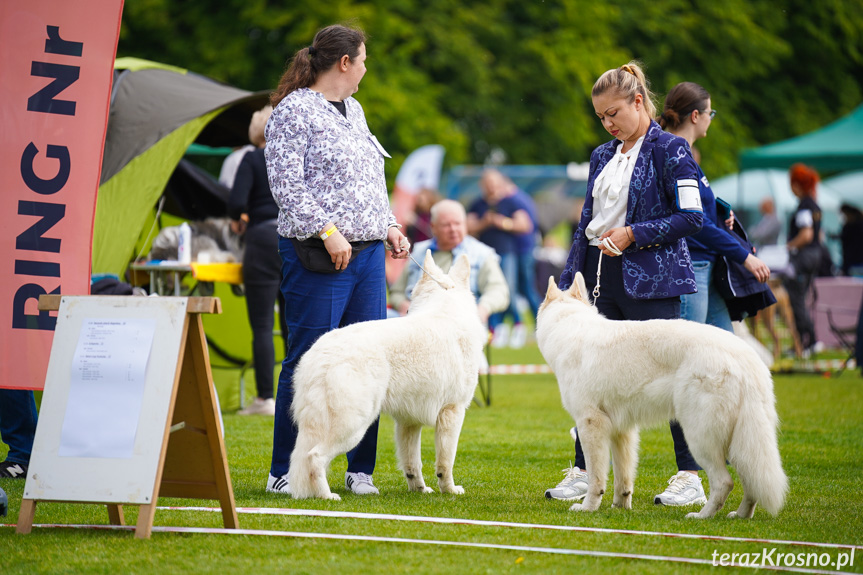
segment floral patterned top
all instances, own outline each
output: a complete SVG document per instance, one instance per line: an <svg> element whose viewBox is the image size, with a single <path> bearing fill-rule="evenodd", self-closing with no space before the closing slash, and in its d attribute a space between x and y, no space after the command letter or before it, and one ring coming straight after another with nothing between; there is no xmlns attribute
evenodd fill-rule
<svg viewBox="0 0 863 575"><path fill-rule="evenodd" d="M266 143L265 152L270 189L280 210L278 229L280 236L302 240L320 234L327 222L332 221L348 241L385 240L390 225L396 225L395 217L390 209L384 173L384 157L390 157L369 130L361 105L352 97L345 99L347 116L343 116L323 95L303 87L287 95L273 111L265 129Z"/></svg>

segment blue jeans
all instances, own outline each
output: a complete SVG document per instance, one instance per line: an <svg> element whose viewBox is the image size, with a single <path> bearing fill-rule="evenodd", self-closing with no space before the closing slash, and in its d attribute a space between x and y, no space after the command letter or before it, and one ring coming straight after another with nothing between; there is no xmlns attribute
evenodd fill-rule
<svg viewBox="0 0 863 575"><path fill-rule="evenodd" d="M281 289L286 305L286 321L288 328L288 353L282 364L276 397L273 450L270 474L279 478L289 471L290 457L296 443L297 429L290 412L294 392L292 383L294 371L301 357L321 335L334 329L362 321L382 319L386 317L385 255L383 241L361 251L345 270L339 273L325 274L307 271L300 263L290 240L279 237L279 252L282 259L282 276ZM358 446L347 453L348 471L372 474L375 466L378 425L377 419L368 430Z"/></svg>
<svg viewBox="0 0 863 575"><path fill-rule="evenodd" d="M28 465L30 460L37 422L37 410L33 391L13 389L0 389L0 438L10 448L5 461Z"/></svg>
<svg viewBox="0 0 863 575"><path fill-rule="evenodd" d="M603 257L601 261L601 276L600 297L594 302L598 310L608 319L619 320L679 319L680 315L680 299L676 297L652 300L636 300L629 297L624 288L622 266L622 257ZM697 470L701 469L689 450L682 429L676 421L671 421L670 426L678 470ZM591 296L596 283L596 275L600 253L597 247L589 246L586 253L584 275L586 287ZM574 466L585 470L585 460L580 441L576 438Z"/></svg>
<svg viewBox="0 0 863 575"><path fill-rule="evenodd" d="M518 282L518 259L515 253L509 253L507 254L500 254L500 262L501 268L509 289L510 295L509 307L505 310L491 315L489 319L489 327L493 329L502 323L507 314L511 316L514 324L522 322L517 308L516 301Z"/></svg>
<svg viewBox="0 0 863 575"><path fill-rule="evenodd" d="M518 293L526 298L535 320L541 301L536 289L536 266L535 259L532 252L517 255L518 281Z"/></svg>
<svg viewBox="0 0 863 575"><path fill-rule="evenodd" d="M698 293L681 295L681 318L699 323L711 325L733 333L732 322L725 301L715 288L712 282L712 273L715 262L705 261L692 261Z"/></svg>

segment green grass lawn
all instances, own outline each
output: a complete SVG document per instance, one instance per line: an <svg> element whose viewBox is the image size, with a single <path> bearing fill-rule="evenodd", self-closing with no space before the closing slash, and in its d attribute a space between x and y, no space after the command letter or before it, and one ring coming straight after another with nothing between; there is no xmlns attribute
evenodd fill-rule
<svg viewBox="0 0 863 575"><path fill-rule="evenodd" d="M569 503L543 499L544 489L556 485L573 454L568 432L572 422L562 407L553 375L495 376L491 408L470 408L462 433L455 470L456 481L467 489L463 496L409 493L397 467L392 439L393 423L387 416L382 417L375 482L382 492L379 497L361 497L346 493L342 481L346 465L344 456L333 462L329 481L342 502L297 501L263 492L270 459L272 418L234 416L228 396L236 395L236 380L219 373L228 458L237 506L283 508L440 517L580 527L863 545L863 504L860 447L863 443L863 380L855 370L836 378L808 375L776 375L775 386L782 426L780 448L791 488L785 509L774 519L759 508L751 521L733 521L720 517L706 521L685 520L686 509L655 507L652 500L676 469L668 428L643 430L639 472L631 511L612 509L610 487L599 513L569 513ZM470 548L399 542L373 542L244 535L154 533L149 541L135 540L131 532L36 528L26 537L0 527L0 574L64 573L351 573L400 572L437 573L708 572L712 567L635 559L562 555L527 550ZM827 553L833 562L840 550L772 544L675 538L650 535L566 531L349 518L305 517L239 514L243 529L342 534L693 558L709 562L714 554L755 552L776 547L778 553ZM106 508L92 504L39 503L35 523L107 524ZM157 526L222 527L219 513L159 510L154 520ZM520 351L494 350L494 363L540 363L535 345ZM425 430L423 441L426 483L436 488L432 429ZM9 523L16 522L24 481L0 480L10 499ZM163 499L159 503L168 506L217 505L214 501ZM736 509L743 491L737 484L723 511ZM863 573L863 550L856 551L854 565L843 570ZM126 522L133 525L138 515L135 506L126 506Z"/></svg>

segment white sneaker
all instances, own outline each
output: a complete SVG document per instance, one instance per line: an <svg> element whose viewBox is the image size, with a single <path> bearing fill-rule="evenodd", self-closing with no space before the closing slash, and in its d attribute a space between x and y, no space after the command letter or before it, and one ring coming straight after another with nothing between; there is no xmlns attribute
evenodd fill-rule
<svg viewBox="0 0 863 575"><path fill-rule="evenodd" d="M510 334L510 328L508 324L502 323L497 326L494 329L493 335L491 343L492 348L501 348L505 347L509 344Z"/></svg>
<svg viewBox="0 0 863 575"><path fill-rule="evenodd" d="M512 328L509 340L509 348L518 349L524 347L527 339L527 331L526 326L522 323L517 323Z"/></svg>
<svg viewBox="0 0 863 575"><path fill-rule="evenodd" d="M253 402L247 407L239 411L237 415L262 415L275 416L275 402L274 398L263 399L259 398L255 398Z"/></svg>
<svg viewBox="0 0 863 575"><path fill-rule="evenodd" d="M549 489L545 491L545 498L569 501L583 499L586 495L588 488L588 476L586 472L576 467L572 467L562 470L565 474L564 479L554 488Z"/></svg>
<svg viewBox="0 0 863 575"><path fill-rule="evenodd" d="M687 471L680 471L668 481L669 485L663 493L655 496L654 502L656 505L677 506L682 506L696 504L704 505L707 501L702 485L702 481L700 477Z"/></svg>
<svg viewBox="0 0 863 575"><path fill-rule="evenodd" d="M345 477L345 484L347 489L358 495L379 494L379 490L373 485L372 476L364 473L358 473L346 472Z"/></svg>
<svg viewBox="0 0 863 575"><path fill-rule="evenodd" d="M267 492L291 495L291 493L287 474L280 477L276 477L270 474L268 478L266 490Z"/></svg>

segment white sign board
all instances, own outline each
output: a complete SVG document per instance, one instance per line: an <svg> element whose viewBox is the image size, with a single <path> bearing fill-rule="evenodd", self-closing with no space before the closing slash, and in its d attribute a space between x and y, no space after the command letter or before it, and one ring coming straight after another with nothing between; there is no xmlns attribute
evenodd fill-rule
<svg viewBox="0 0 863 575"><path fill-rule="evenodd" d="M149 504L154 492L157 472L165 438L183 336L187 298L92 296L64 297L61 301L30 464L24 492L24 499L89 502Z"/></svg>

